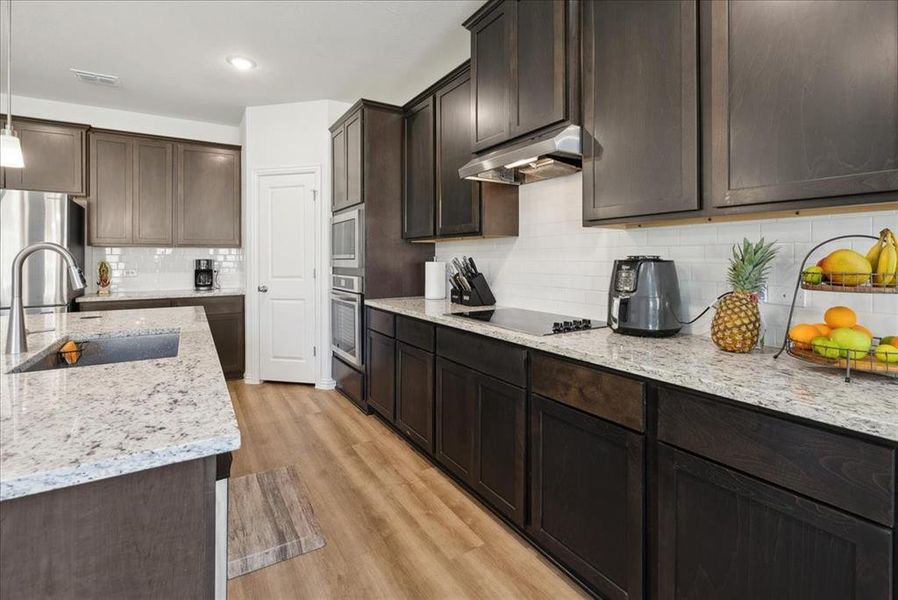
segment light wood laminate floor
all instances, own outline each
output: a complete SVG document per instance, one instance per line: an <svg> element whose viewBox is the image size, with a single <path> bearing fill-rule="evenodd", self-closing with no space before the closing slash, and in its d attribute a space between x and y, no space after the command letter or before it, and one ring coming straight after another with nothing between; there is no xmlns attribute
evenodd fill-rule
<svg viewBox="0 0 898 600"><path fill-rule="evenodd" d="M323 548L231 580L228 589L231 600L297 598L433 599L440 598L582 598L586 595L508 527L500 522L379 420L363 414L337 393L294 384L247 385L241 382L228 383L241 429L242 447L234 455L232 477L293 464L300 470L327 544Z"/></svg>

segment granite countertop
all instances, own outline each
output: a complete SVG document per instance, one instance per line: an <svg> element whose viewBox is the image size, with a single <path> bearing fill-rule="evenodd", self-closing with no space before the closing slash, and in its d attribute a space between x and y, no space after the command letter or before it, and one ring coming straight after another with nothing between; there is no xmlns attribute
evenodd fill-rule
<svg viewBox="0 0 898 600"><path fill-rule="evenodd" d="M244 295L244 288L225 288L205 291L192 289L175 290L127 291L113 292L109 295L100 296L96 293L89 293L75 298L76 303L87 302L110 301L142 300L176 298L211 297L223 296L221 297Z"/></svg>
<svg viewBox="0 0 898 600"><path fill-rule="evenodd" d="M0 501L235 450L240 446L240 431L202 306L121 311L27 315L29 353L0 357ZM24 373L8 373L13 368L40 358L62 341L168 332L179 331L180 337L177 357ZM0 318L0 350L5 344L7 317Z"/></svg>
<svg viewBox="0 0 898 600"><path fill-rule="evenodd" d="M473 320L453 316L447 313L470 311L471 307L453 304L446 300L432 301L418 297L366 300L368 306L480 334L585 362L719 396L739 402L898 442L898 383L894 378L857 373L848 384L839 371L810 365L786 355L773 359L774 349L762 353L734 354L721 351L707 337L687 335L659 339L625 336L603 329L548 336L536 336L515 332Z"/></svg>

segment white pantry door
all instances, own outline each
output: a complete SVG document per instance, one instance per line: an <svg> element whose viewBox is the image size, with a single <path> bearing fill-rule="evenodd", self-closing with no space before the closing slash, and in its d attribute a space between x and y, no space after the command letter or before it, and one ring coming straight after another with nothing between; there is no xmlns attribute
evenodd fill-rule
<svg viewBox="0 0 898 600"><path fill-rule="evenodd" d="M260 351L260 379L265 380L312 383L316 380L316 360L313 354L315 338L315 287L314 275L315 255L315 175L308 173L295 174L272 174L260 176L259 195L259 286L257 291L259 311Z"/></svg>

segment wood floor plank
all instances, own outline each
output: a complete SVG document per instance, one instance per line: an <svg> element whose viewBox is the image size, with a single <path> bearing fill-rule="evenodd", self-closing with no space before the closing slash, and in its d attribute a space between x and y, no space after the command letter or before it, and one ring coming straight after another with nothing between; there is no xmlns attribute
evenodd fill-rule
<svg viewBox="0 0 898 600"><path fill-rule="evenodd" d="M229 387L242 434L242 447L234 455L232 477L292 465L301 476L327 544L323 548L231 580L228 588L231 599L308 598L378 598L397 600L484 598L584 598L586 594L522 539L375 417L364 415L337 392L317 390L309 386L285 384L248 385L234 380Z"/></svg>

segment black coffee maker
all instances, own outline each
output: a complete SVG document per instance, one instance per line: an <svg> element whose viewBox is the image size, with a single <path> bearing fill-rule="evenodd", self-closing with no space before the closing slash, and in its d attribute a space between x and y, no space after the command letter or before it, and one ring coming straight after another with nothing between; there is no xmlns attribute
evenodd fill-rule
<svg viewBox="0 0 898 600"><path fill-rule="evenodd" d="M212 290L214 286L214 261L210 259L195 259L195 274L194 278L196 290Z"/></svg>

